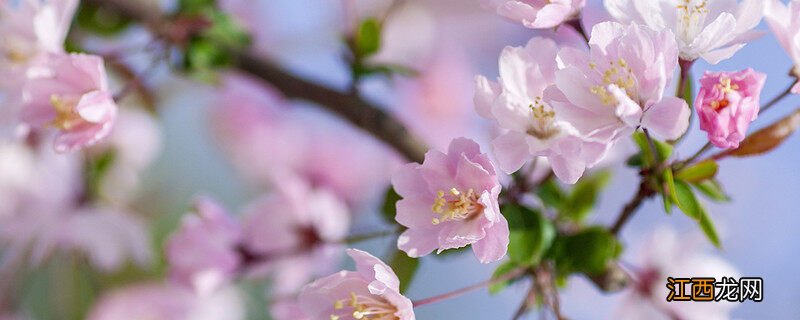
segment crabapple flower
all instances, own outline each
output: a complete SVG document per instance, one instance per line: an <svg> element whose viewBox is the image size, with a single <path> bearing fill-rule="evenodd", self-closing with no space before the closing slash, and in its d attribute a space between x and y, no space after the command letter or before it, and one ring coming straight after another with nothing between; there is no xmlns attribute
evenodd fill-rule
<svg viewBox="0 0 800 320"><path fill-rule="evenodd" d="M763 0L744 0L740 2L728 0L604 0L605 7L616 20L624 24L633 23L645 25L658 31L672 30L679 49L681 60L692 61L701 58L714 65L732 56L749 42L762 34L753 30L761 21Z"/></svg>
<svg viewBox="0 0 800 320"><path fill-rule="evenodd" d="M635 282L630 286L621 303L613 315L613 319L629 320L638 319L651 319L662 320L677 319L698 320L703 319L724 320L731 319L731 312L739 303L724 301L709 303L671 303L666 301L665 281L668 277L679 278L691 278L701 274L705 277L713 277L719 280L723 277L739 278L739 272L729 262L715 255L704 252L705 238L682 235L669 228L661 228L655 230L639 249L641 253L631 269L631 274Z"/></svg>
<svg viewBox="0 0 800 320"><path fill-rule="evenodd" d="M526 28L539 29L552 28L557 26L564 22L578 17L581 10L585 5L586 0L482 0L482 5L487 8L494 9L500 15L512 21L522 23Z"/></svg>
<svg viewBox="0 0 800 320"><path fill-rule="evenodd" d="M404 166L395 173L392 180L394 188L403 199L397 202L397 222L408 228L398 239L398 248L412 257L424 256L436 249L440 252L448 249L464 247L471 244L475 255L483 264L499 260L506 254L509 241L509 230L507 221L500 213L498 199L501 188L493 166L486 155L481 153L479 145L474 141L464 138L459 138L452 141L447 154L433 150L426 154L423 164L411 163Z"/></svg>
<svg viewBox="0 0 800 320"><path fill-rule="evenodd" d="M346 205L331 193L321 189L312 189L301 180L287 177L282 180L281 188L254 201L243 210L243 245L249 255L271 258L264 264L255 266L249 274L259 274L264 271L272 275L275 282L273 289L281 293L294 293L315 276L332 272L331 268L337 264L343 248L339 243L347 234L350 223L350 216Z"/></svg>
<svg viewBox="0 0 800 320"><path fill-rule="evenodd" d="M760 107L760 94L766 79L766 75L751 69L747 69L737 72L706 72L700 81L701 87L698 97L695 102L695 108L698 114L701 130L707 132L709 141L719 148L738 148L739 144L745 137L749 124L757 118Z"/></svg>
<svg viewBox="0 0 800 320"><path fill-rule="evenodd" d="M42 1L36 0L22 0L18 1L0 1L0 40L0 70L4 75L0 80L0 102L3 106L3 111L0 115L0 131L3 137L13 136L20 120L21 104L21 88L24 84L28 67L47 53L62 53L64 41L78 2L77 0Z"/></svg>
<svg viewBox="0 0 800 320"><path fill-rule="evenodd" d="M472 74L469 63L463 55L461 50L456 50L456 45L447 45L449 49L443 50L422 67L419 76L412 79L398 79L397 88L399 95L394 109L399 119L414 133L421 138L432 148L446 148L452 139L470 133L478 134L479 130L486 131L475 123L479 120L473 110L463 107L470 104L470 98L463 93L473 87Z"/></svg>
<svg viewBox="0 0 800 320"><path fill-rule="evenodd" d="M793 0L786 5L778 0L768 0L765 5L765 19L781 45L790 56L794 64L792 73L795 77L800 78L800 1ZM800 81L791 89L794 94L800 94Z"/></svg>
<svg viewBox="0 0 800 320"><path fill-rule="evenodd" d="M392 269L382 261L366 252L354 249L348 249L348 255L356 262L356 271L341 271L313 282L304 287L298 298L301 306L308 316L314 320L326 320L330 319L343 320L368 319L403 320L415 320L412 302L399 292L399 279Z"/></svg>
<svg viewBox="0 0 800 320"><path fill-rule="evenodd" d="M656 31L648 27L635 24L625 25L614 22L596 24L591 33L590 52L567 47L560 49L558 56L565 66L555 73L555 84L545 91L543 100L548 103L563 120L570 123L583 135L594 141L611 142L639 127L643 127L658 136L667 139L676 139L688 129L690 111L684 99L663 96L666 85L670 83L678 61L675 41L670 30Z"/></svg>
<svg viewBox="0 0 800 320"><path fill-rule="evenodd" d="M557 69L556 56L559 48L553 40L537 37L530 40L525 47L506 47L500 57L500 77L499 82L490 81L481 75L476 78L476 89L475 102L478 113L489 119L496 121L500 127L507 130L494 139L492 146L499 167L508 174L520 169L526 161L540 156L547 157L557 177L567 183L575 183L582 175L585 169L592 166L604 156L610 144L587 141L578 136L577 131L567 122L559 121L554 109L542 99L545 89L555 83L555 73Z"/></svg>
<svg viewBox="0 0 800 320"><path fill-rule="evenodd" d="M170 277L177 282L188 286L202 294L209 294L231 279L241 263L241 257L237 250L242 237L242 230L238 223L221 206L210 199L201 198L195 201L196 215L191 214L184 217L179 230L169 238L166 249L166 255L170 268Z"/></svg>
<svg viewBox="0 0 800 320"><path fill-rule="evenodd" d="M43 63L32 68L28 73L32 75L25 85L23 91L23 101L22 120L34 128L52 127L58 129L54 144L55 150L59 152L70 152L96 143L110 133L117 113L117 107L108 88L107 77L102 58L95 56L80 54L52 54Z"/></svg>

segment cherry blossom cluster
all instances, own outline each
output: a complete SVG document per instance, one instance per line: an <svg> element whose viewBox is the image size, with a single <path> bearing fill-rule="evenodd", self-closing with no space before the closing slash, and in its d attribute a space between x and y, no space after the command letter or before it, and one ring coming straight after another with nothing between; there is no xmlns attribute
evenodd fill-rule
<svg viewBox="0 0 800 320"><path fill-rule="evenodd" d="M666 212L676 206L701 225L706 236L718 245L717 233L693 190L716 187L717 160L730 155L763 153L779 145L800 123L790 116L754 134L750 128L762 112L786 96L800 91L800 0L785 4L779 0L603 0L608 20L589 25L586 0L479 0L481 7L536 35L519 46L505 46L497 59L498 77L476 76L447 36L416 37L429 21L418 11L396 13L394 7L363 21L354 1L344 0L344 43L353 83L347 93L324 92L345 101L360 99L362 79L375 74L414 74L394 81L398 91L380 114L432 147L407 163L403 150L391 149L367 133L289 99L303 94L250 77L277 71L267 67L247 75L235 70L214 71L215 90L206 120L218 148L246 184L245 204L237 208L214 196L196 196L163 243L163 279L115 289L99 298L86 317L91 320L154 319L244 319L247 312L240 284L244 281L269 282L267 309L273 319L346 320L415 320L415 308L467 292L460 290L416 301L405 295L402 272L371 253L349 246L372 237L391 237L391 252L411 260L460 249L470 250L477 264L503 263L493 278L471 289L529 279L532 290L521 312L538 303L559 317L556 282L579 272L596 280L618 266L619 229L642 202L660 193ZM101 56L66 52L65 46L79 0L11 0L0 3L0 122L0 280L14 278L14 270L40 266L52 257L77 252L93 267L106 273L123 272L130 262L147 269L156 263L147 224L136 213L135 197L141 193L140 175L156 159L162 139L153 113L117 106ZM657 228L635 267L621 266L633 281L615 318L728 318L732 304L709 304L682 309L666 303L660 294L665 278L687 270L702 275L736 277L739 271L723 260L701 251L699 243L680 248L674 230ZM583 208L554 208L536 188L570 188L592 178L592 170L619 159L614 149L633 137L641 151L627 158L641 178L640 188L613 227L591 226L557 211ZM705 71L698 80L689 76L698 59L713 66L730 58L763 33L755 29L763 19L793 62L792 83L784 95L764 104L761 93L768 75L751 68L735 71ZM602 266L560 266L550 253L569 247L550 247L554 242L588 230L610 238ZM218 23L183 13L175 15L175 30L156 32L152 39L191 57L191 45L203 36L193 26ZM521 262L513 241L535 241L515 234L514 210L526 210L546 248ZM219 2L257 40L268 38L248 4L235 0ZM691 157L679 161L671 152L693 128L692 118L709 143ZM390 229L360 237L364 212L375 212L381 199ZM12 283L0 281L0 320L3 314ZM354 270L338 270L346 255L354 262ZM267 55L270 46L256 42L251 51ZM379 44L359 42L386 35L396 35ZM400 22L406 13L420 23L412 27ZM712 147L720 148L717 154L700 159ZM466 84L450 80L466 74Z"/></svg>
<svg viewBox="0 0 800 320"><path fill-rule="evenodd" d="M3 39L0 67L6 76L0 84L0 88L4 93L4 106L2 129L6 136L22 135L32 130L48 132L55 132L54 147L57 152L70 152L95 144L111 132L117 113L117 108L109 87L103 59L92 55L68 53L64 51L64 42L78 4L78 0L48 1L25 0L21 1L5 1L0 8L1 23L0 28Z"/></svg>

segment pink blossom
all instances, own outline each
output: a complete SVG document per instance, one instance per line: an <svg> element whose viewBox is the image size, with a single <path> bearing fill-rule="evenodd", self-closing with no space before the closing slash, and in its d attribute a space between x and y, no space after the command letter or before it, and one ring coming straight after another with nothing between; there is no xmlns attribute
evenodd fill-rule
<svg viewBox="0 0 800 320"><path fill-rule="evenodd" d="M569 123L561 121L553 108L542 99L545 89L555 83L557 44L552 40L538 37L530 40L525 47L508 47L503 50L500 59L500 82L493 82L479 75L476 80L477 84L475 102L479 114L498 123L501 128L508 130L495 139L492 144L499 167L508 174L520 169L525 162L538 156L547 157L556 175L565 183L574 183L581 177L585 169L594 165L604 156L610 144L583 140Z"/></svg>
<svg viewBox="0 0 800 320"><path fill-rule="evenodd" d="M167 244L166 253L170 268L170 277L177 282L191 287L200 293L210 293L229 281L240 266L241 260L238 250L242 235L241 227L221 206L210 199L200 197L195 204L196 215L191 214L184 217L181 226L177 232L171 236Z"/></svg>
<svg viewBox="0 0 800 320"><path fill-rule="evenodd" d="M173 284L164 284L150 283L136 285L112 291L102 296L90 312L87 319L92 320L118 320L141 319L166 320L178 319L187 320L214 320L218 319L241 320L246 318L245 298L234 287L226 287L207 295L199 295L188 288Z"/></svg>
<svg viewBox="0 0 800 320"><path fill-rule="evenodd" d="M394 110L397 114L399 119L415 134L425 141L431 147L437 149L446 148L452 139L471 133L478 134L478 130L485 129L476 124L478 119L474 111L467 107L471 102L469 97L463 93L470 91L473 85L471 80L473 72L465 56L453 44L444 49L429 62L419 69L421 73L416 77L408 79L397 79L397 90L399 94Z"/></svg>
<svg viewBox="0 0 800 320"><path fill-rule="evenodd" d="M760 107L760 94L766 79L766 75L748 68L738 72L706 72L700 81L701 85L698 97L695 102L695 106L700 122L700 128L708 133L708 140L720 148L738 148L739 144L745 137L749 124L757 118Z"/></svg>
<svg viewBox="0 0 800 320"><path fill-rule="evenodd" d="M287 108L287 102L271 88L254 80L237 76L227 78L217 105L212 111L213 123L222 146L238 171L253 185L260 188L271 188L282 183L282 179L287 176L298 177L319 188L327 190L346 202L351 208L356 209L366 206L382 195L389 180L389 172L399 164L398 158L383 145L339 120L312 110L294 109Z"/></svg>
<svg viewBox="0 0 800 320"><path fill-rule="evenodd" d="M679 50L681 59L691 61L701 58L714 65L732 56L750 41L760 36L762 32L752 30L760 23L764 0L744 0L740 2L727 0L604 0L605 5L610 14L620 22L626 24L635 23L647 26L657 31L672 30Z"/></svg>
<svg viewBox="0 0 800 320"><path fill-rule="evenodd" d="M77 0L42 1L36 0L21 0L19 1L3 1L0 5L0 34L4 40L0 45L0 66L8 66L5 64L22 64L43 53L63 53L63 45L75 12L78 2Z"/></svg>
<svg viewBox="0 0 800 320"><path fill-rule="evenodd" d="M585 5L586 0L482 0L482 6L493 9L500 15L516 22L522 23L525 27L537 29L552 28L557 26L566 21L577 18L581 10Z"/></svg>
<svg viewBox="0 0 800 320"><path fill-rule="evenodd" d="M342 271L320 279L304 287L299 297L299 303L308 316L313 320L334 319L344 320L367 319L384 319L411 320L415 319L412 302L399 293L399 279L390 267L375 257L366 252L354 249L348 249L348 254L356 262L356 271Z"/></svg>
<svg viewBox="0 0 800 320"><path fill-rule="evenodd" d="M23 88L23 104L22 119L34 128L53 127L58 129L54 146L57 152L70 152L94 144L111 132L116 115L117 107L109 90L103 61L100 57L80 54L54 54L48 56L41 65L37 65L28 73L32 75Z"/></svg>
<svg viewBox="0 0 800 320"><path fill-rule="evenodd" d="M272 274L275 282L274 289L282 293L294 293L313 277L330 272L340 258L342 247L338 244L347 234L350 223L350 216L346 206L336 197L327 191L311 189L300 180L286 177L282 187L274 192L260 198L250 204L243 210L244 246L250 255L267 258L267 265L263 266ZM253 272L258 273L257 267Z"/></svg>
<svg viewBox="0 0 800 320"><path fill-rule="evenodd" d="M655 230L639 249L639 254L630 273L634 280L612 318L621 320L646 319L668 320L673 319L701 320L726 320L731 318L731 312L740 303L723 301L708 303L683 303L667 302L665 298L668 292L665 286L667 277L680 278L702 277L714 277L719 281L723 276L738 279L740 275L736 268L727 261L715 255L706 252L704 245L708 242L699 236L678 234L671 228L660 228Z"/></svg>
<svg viewBox="0 0 800 320"><path fill-rule="evenodd" d="M671 82L678 61L677 50L673 36L669 30L657 32L647 27L633 24L627 26L612 22L597 24L592 31L589 53L569 47L560 49L558 56L565 66L556 72L555 85L545 90L544 99L564 121L569 122L583 135L594 141L614 141L639 127L643 127L661 138L674 139L682 135L688 127L690 111L685 101L675 97L664 96L665 87Z"/></svg>
<svg viewBox="0 0 800 320"><path fill-rule="evenodd" d="M65 38L78 2L77 0L42 1L34 0L22 0L18 1L0 1L0 40L0 71L4 76L0 78L0 101L3 105L3 111L0 115L0 137L11 137L15 134L20 122L21 103L21 92L26 78L25 73L30 65L48 53L62 53Z"/></svg>
<svg viewBox="0 0 800 320"><path fill-rule="evenodd" d="M796 77L800 78L800 0L792 0L786 5L782 2L778 0L768 0L765 5L765 19L781 45L791 58L794 64L792 73ZM791 89L794 94L800 94L800 81Z"/></svg>
<svg viewBox="0 0 800 320"><path fill-rule="evenodd" d="M480 153L479 145L473 141L465 138L459 138L452 141L447 154L433 150L426 154L423 164L411 163L404 166L394 174L392 181L395 189L403 198L397 204L397 222L408 228L398 239L398 247L412 257L424 256L436 249L440 252L447 249L458 248L471 244L475 255L483 264L499 260L506 254L509 234L508 223L499 211L498 198L501 189L493 166L486 155Z"/></svg>

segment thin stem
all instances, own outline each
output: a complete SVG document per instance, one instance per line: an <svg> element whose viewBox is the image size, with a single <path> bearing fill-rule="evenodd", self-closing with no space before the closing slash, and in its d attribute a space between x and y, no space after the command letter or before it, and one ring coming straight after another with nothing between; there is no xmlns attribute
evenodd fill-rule
<svg viewBox="0 0 800 320"><path fill-rule="evenodd" d="M413 306L417 307L434 303L457 297L475 290L513 279L522 275L526 270L521 268L497 278L493 278L473 285L435 296L419 300L413 301Z"/></svg>
<svg viewBox="0 0 800 320"><path fill-rule="evenodd" d="M396 235L399 233L400 229L393 230L378 231L361 234L351 235L346 238L341 242L348 244L352 244L374 239L381 238L389 236Z"/></svg>
<svg viewBox="0 0 800 320"><path fill-rule="evenodd" d="M674 171L677 171L683 168L697 159L703 154L712 148L713 146L711 142L707 142L705 145L689 158L675 165Z"/></svg>
<svg viewBox="0 0 800 320"><path fill-rule="evenodd" d="M534 304L537 295L535 282L531 282L531 285L522 302L512 317L512 320L517 320L522 318L529 310L530 306Z"/></svg>
<svg viewBox="0 0 800 320"><path fill-rule="evenodd" d="M763 114L766 111L771 108L783 99L790 95L793 87L794 87L794 82L793 82L781 93L768 102L762 106L759 112L759 115Z"/></svg>
<svg viewBox="0 0 800 320"><path fill-rule="evenodd" d="M265 81L281 92L288 98L300 99L314 103L318 106L335 114L383 141L409 160L421 162L427 149L417 137L409 133L401 122L379 107L358 96L332 89L293 75L263 59L257 53L231 48L222 43L214 43L232 57L235 68ZM185 44L187 38L202 29L181 26L179 22L166 16L156 7L143 5L136 1L120 0L85 0L86 3L95 5L123 17L140 22L159 38L179 47Z"/></svg>
<svg viewBox="0 0 800 320"><path fill-rule="evenodd" d="M657 147L652 137L649 132L647 128L642 128L646 138L653 157L654 164L654 168L656 168L660 167L661 163L660 164L659 153Z"/></svg>
<svg viewBox="0 0 800 320"><path fill-rule="evenodd" d="M680 61L679 59L680 75L676 95L678 97L688 102L687 91L687 86L690 86L690 82L688 82L690 75L691 69L695 61L690 61L681 59ZM674 145L679 143L685 138L688 133L688 130L675 140L669 142ZM690 115L689 122L691 124L694 117L693 106L689 106L690 111ZM692 94L692 92L688 92L688 94Z"/></svg>
<svg viewBox="0 0 800 320"><path fill-rule="evenodd" d="M642 204L644 200L652 196L655 192L647 185L647 180L644 176L637 192L634 196L623 208L617 219L609 230L614 235L618 235L622 228Z"/></svg>

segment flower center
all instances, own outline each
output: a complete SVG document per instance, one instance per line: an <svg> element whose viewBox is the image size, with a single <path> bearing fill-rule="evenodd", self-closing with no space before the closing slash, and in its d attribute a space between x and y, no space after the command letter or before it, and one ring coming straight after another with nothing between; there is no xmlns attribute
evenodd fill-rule
<svg viewBox="0 0 800 320"><path fill-rule="evenodd" d="M459 221L467 219L475 215L484 209L483 205L478 202L479 198L473 189L469 189L466 193L462 192L455 188L451 188L448 195L443 191L438 191L437 196L433 205L432 211L440 216L432 219L434 226L447 221Z"/></svg>
<svg viewBox="0 0 800 320"><path fill-rule="evenodd" d="M66 97L55 94L51 96L50 101L56 112L56 117L51 124L57 128L63 130L68 130L78 125L84 121L77 113L74 108L78 104L78 99Z"/></svg>
<svg viewBox="0 0 800 320"><path fill-rule="evenodd" d="M532 124L526 133L542 140L546 140L557 134L558 130L552 125L556 113L547 104L543 102L541 97L536 97L533 104L528 105L532 112Z"/></svg>
<svg viewBox="0 0 800 320"><path fill-rule="evenodd" d="M729 78L721 78L719 83L715 85L715 88L723 93L723 98L719 100L715 100L710 102L710 106L716 111L723 109L729 105L728 94L732 93L738 90L739 86L736 84L732 84L731 79Z"/></svg>
<svg viewBox="0 0 800 320"><path fill-rule="evenodd" d="M30 58L33 54L31 48L25 44L25 40L19 39L13 36L7 38L0 41L0 47L6 60L13 64L21 65L29 61ZM1 20L4 17L0 17Z"/></svg>
<svg viewBox="0 0 800 320"><path fill-rule="evenodd" d="M342 299L334 302L334 307L335 313L330 315L330 320L335 320L346 319L345 317L351 316L355 319L380 320L397 320L395 313L398 311L396 307L384 299L373 295L358 295L351 291L349 299Z"/></svg>
<svg viewBox="0 0 800 320"><path fill-rule="evenodd" d="M598 96L603 104L609 106L615 105L619 103L616 98L607 88L610 85L614 85L623 90L632 100L637 101L636 82L633 71L625 59L620 58L616 61L611 61L606 69L601 72L602 78L602 83L591 87L590 92ZM589 68L596 71L598 67L596 63L590 63Z"/></svg>
<svg viewBox="0 0 800 320"><path fill-rule="evenodd" d="M706 0L699 1L699 4L694 4L696 0L682 0L682 3L677 6L679 22L677 29L679 38L686 44L691 43L696 36L703 30L705 23L705 19L709 12Z"/></svg>

